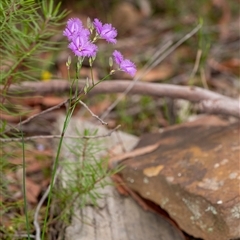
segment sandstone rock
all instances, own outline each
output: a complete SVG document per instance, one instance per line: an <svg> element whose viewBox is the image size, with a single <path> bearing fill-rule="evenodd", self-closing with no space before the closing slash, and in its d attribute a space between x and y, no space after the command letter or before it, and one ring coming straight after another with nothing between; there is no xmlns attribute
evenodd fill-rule
<svg viewBox="0 0 240 240"><path fill-rule="evenodd" d="M122 176L129 187L137 192L144 198L152 201L156 203L169 213L173 220L175 220L183 230L192 236L209 240L225 240L240 237L240 198L239 194L240 182L240 141L239 122L229 125L216 119L216 117L208 117L192 123L187 123L174 127L170 128L162 133L156 134L149 134L141 138L138 147L142 147L153 144L159 141L161 143L157 150L147 154L128 159L123 162L125 166L122 172Z"/></svg>

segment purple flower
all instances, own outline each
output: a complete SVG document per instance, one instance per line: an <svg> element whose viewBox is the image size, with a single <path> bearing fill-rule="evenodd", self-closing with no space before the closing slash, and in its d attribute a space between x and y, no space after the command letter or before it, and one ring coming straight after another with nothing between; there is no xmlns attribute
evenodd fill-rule
<svg viewBox="0 0 240 240"><path fill-rule="evenodd" d="M108 42L112 43L116 43L116 39L117 33L116 29L110 24L105 24L103 25L101 21L100 21L96 18L93 23L94 26L98 34L101 38L106 40Z"/></svg>
<svg viewBox="0 0 240 240"><path fill-rule="evenodd" d="M136 67L134 63L127 59L124 59L122 54L118 51L116 49L113 53L114 61L115 61L117 65L119 65L120 70L121 70L129 74L133 77L135 75L136 71Z"/></svg>
<svg viewBox="0 0 240 240"><path fill-rule="evenodd" d="M123 60L120 64L120 69L131 75L133 77L135 75L136 71L136 67L134 63L127 59Z"/></svg>
<svg viewBox="0 0 240 240"><path fill-rule="evenodd" d="M97 46L89 41L87 37L85 36L78 35L74 37L68 47L73 51L76 56L85 57L94 57L96 54L97 50Z"/></svg>
<svg viewBox="0 0 240 240"><path fill-rule="evenodd" d="M80 19L76 18L72 18L68 20L66 28L63 32L63 35L67 37L69 41L73 40L77 35L80 35L88 37L90 34L89 30L84 28Z"/></svg>
<svg viewBox="0 0 240 240"><path fill-rule="evenodd" d="M120 64L123 60L123 56L119 51L115 50L113 53L113 56L115 61L119 66Z"/></svg>

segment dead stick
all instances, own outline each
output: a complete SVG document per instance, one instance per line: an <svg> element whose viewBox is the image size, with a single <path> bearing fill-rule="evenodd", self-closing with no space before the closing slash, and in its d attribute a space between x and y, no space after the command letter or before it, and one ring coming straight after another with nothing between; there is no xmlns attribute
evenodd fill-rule
<svg viewBox="0 0 240 240"><path fill-rule="evenodd" d="M193 86L182 86L167 84L136 82L132 88L129 93L132 94L138 94L159 97L179 98L191 101L191 102L200 103L203 111L210 113L214 113L225 114L233 116L240 118L240 105L239 101L222 95L209 90ZM69 91L70 85L69 81L63 80L53 80L49 82L24 82L20 85L11 85L8 93L12 93L18 91L29 91L30 94L47 94L51 92L65 92ZM102 94L107 93L123 93L128 87L131 83L131 81L121 80L111 80L109 81L105 81L98 85L93 88L89 94L90 95ZM85 81L79 81L79 89L85 86Z"/></svg>

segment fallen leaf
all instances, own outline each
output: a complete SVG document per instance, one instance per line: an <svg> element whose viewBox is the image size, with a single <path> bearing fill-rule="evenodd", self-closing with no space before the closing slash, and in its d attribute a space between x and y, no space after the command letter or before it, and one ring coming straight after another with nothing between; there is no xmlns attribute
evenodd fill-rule
<svg viewBox="0 0 240 240"><path fill-rule="evenodd" d="M149 177L157 176L159 173L164 167L164 165L157 165L159 166L146 168L143 170L144 176L145 174L148 178Z"/></svg>
<svg viewBox="0 0 240 240"><path fill-rule="evenodd" d="M112 101L111 102L110 98L106 98L108 99L105 99L91 106L90 105L90 110L96 114L96 115L100 115L111 105Z"/></svg>
<svg viewBox="0 0 240 240"><path fill-rule="evenodd" d="M62 97L50 96L45 96L42 100L42 104L47 107L52 107L61 103L67 99L66 97Z"/></svg>
<svg viewBox="0 0 240 240"><path fill-rule="evenodd" d="M213 5L221 10L222 14L219 21L220 37L221 40L226 40L228 38L229 34L229 25L231 18L231 12L230 7L228 1L224 0L213 0Z"/></svg>
<svg viewBox="0 0 240 240"><path fill-rule="evenodd" d="M228 71L233 73L237 75L239 75L240 65L240 59L238 58L231 58L231 59L221 62L221 65L225 67L227 67L225 68L229 70Z"/></svg>
<svg viewBox="0 0 240 240"><path fill-rule="evenodd" d="M211 67L215 70L221 72L226 72L230 73L239 74L240 60L240 59L236 58L233 58L220 63L213 59L209 59L208 62L210 66Z"/></svg>
<svg viewBox="0 0 240 240"><path fill-rule="evenodd" d="M41 191L41 186L35 183L27 177L26 178L26 196L29 203L37 203L38 201L38 199L37 199Z"/></svg>
<svg viewBox="0 0 240 240"><path fill-rule="evenodd" d="M174 72L173 67L171 64L167 63L166 64L162 64L156 68L153 69L144 76L143 81L147 82L151 82L164 80L171 77L172 76Z"/></svg>
<svg viewBox="0 0 240 240"><path fill-rule="evenodd" d="M129 152L112 157L109 161L109 165L111 169L113 167L115 166L120 162L126 159L131 158L142 155L149 153L155 150L159 147L160 143L161 142L158 142L152 145L146 146L148 147L139 148L130 152Z"/></svg>

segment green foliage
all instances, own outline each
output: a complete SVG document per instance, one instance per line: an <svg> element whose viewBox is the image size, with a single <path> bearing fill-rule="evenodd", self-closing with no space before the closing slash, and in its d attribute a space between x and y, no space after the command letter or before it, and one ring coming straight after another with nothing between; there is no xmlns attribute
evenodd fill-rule
<svg viewBox="0 0 240 240"><path fill-rule="evenodd" d="M56 50L59 44L57 42L49 41L50 38L56 34L57 28L60 24L59 21L65 16L66 12L60 12L60 3L56 7L53 0L47 1L48 0L43 0L42 3L37 3L33 0L2 0L0 3L0 51L1 67L2 69L0 77L0 84L4 85L6 89L11 84L16 82L19 83L23 81L36 79L38 77L41 70L41 64L44 60L38 55L52 50Z"/></svg>
<svg viewBox="0 0 240 240"><path fill-rule="evenodd" d="M15 149L21 147L19 143L1 143L0 166L1 175L0 180L0 195L5 201L0 200L0 207L1 211L0 212L1 216L0 237L2 239L15 239L17 233L23 232L27 232L26 227L32 228L33 217L33 213L32 209L28 209L27 215L23 214L25 205L23 199L18 199L17 192L14 192L14 186L19 186L19 181L11 176L11 172L17 171L17 169L22 169L22 165L11 164L8 160L14 157L20 157L13 154ZM26 226L26 215L29 220L29 224Z"/></svg>
<svg viewBox="0 0 240 240"><path fill-rule="evenodd" d="M53 202L53 206L58 206L60 213L59 217L66 225L70 218L74 213L73 209L76 208L81 209L88 205L98 206L97 201L105 196L101 191L104 187L110 184L109 180L106 179L121 169L108 170L108 159L99 157L100 153L103 149L101 146L101 140L80 139L77 141L72 142L72 144L66 143L66 146L71 155L68 159L63 159L58 163L62 171L58 180L58 184L54 186ZM85 128L84 136L93 136L97 134L97 131L90 131Z"/></svg>
<svg viewBox="0 0 240 240"><path fill-rule="evenodd" d="M66 11L60 12L60 3L55 5L54 0L43 0L39 2L32 0L2 0L0 3L0 62L1 72L0 76L1 94L1 99L0 110L10 115L19 115L23 114L20 109L16 106L11 105L6 98L8 95L8 89L12 83L20 83L24 81L39 79L40 74L44 62L43 55L51 51L56 51L59 47L60 43L52 41L52 37L60 30L58 28L60 25L59 21L66 15ZM1 172L0 190L2 195L9 200L11 204L1 202L2 214L12 216L7 220L11 223L8 229L5 225L1 227L0 232L7 239L13 239L13 235L17 233L27 232L29 239L29 234L32 230L33 216L28 206L26 198L25 173L25 164L24 160L25 146L23 142L22 147L23 161L22 166L17 166L23 168L23 196L24 202L21 200L20 206L18 200L14 199L9 191L8 187L9 183L6 176L17 167L12 167L7 161L13 154L14 150L10 151L11 145L1 146L0 166ZM7 126L6 121L0 120L0 132L3 136ZM15 146L18 150L22 146Z"/></svg>
<svg viewBox="0 0 240 240"><path fill-rule="evenodd" d="M0 74L1 96L0 111L12 116L20 116L26 114L21 111L16 104L12 105L6 99L10 85L14 83L19 83L30 80L39 80L43 65L44 63L46 66L46 60L42 59L44 54L50 51L56 51L61 44L50 39L59 31L58 28L60 25L59 21L66 15L66 11L60 12L60 3L56 5L53 0L44 0L40 2L37 2L33 0L2 0L0 3ZM1 120L0 123L1 133L3 133L6 126L5 122Z"/></svg>
<svg viewBox="0 0 240 240"><path fill-rule="evenodd" d="M134 103L132 103L131 99L127 98L120 102L116 107L117 119L120 122L116 122L120 124L121 124L123 131L125 131L135 135L140 135L146 132L150 132L154 129L151 128L158 125L158 121L156 113L157 109L155 99L149 96L138 96L134 101Z"/></svg>
<svg viewBox="0 0 240 240"><path fill-rule="evenodd" d="M199 48L202 52L202 54L199 65L200 65L200 68L204 67L207 61L209 52L211 47L211 38L208 34L204 34L203 31L202 27L199 31L198 36L199 34L198 40L199 38L198 46L199 44ZM200 23L203 25L204 22L202 18L200 18Z"/></svg>

